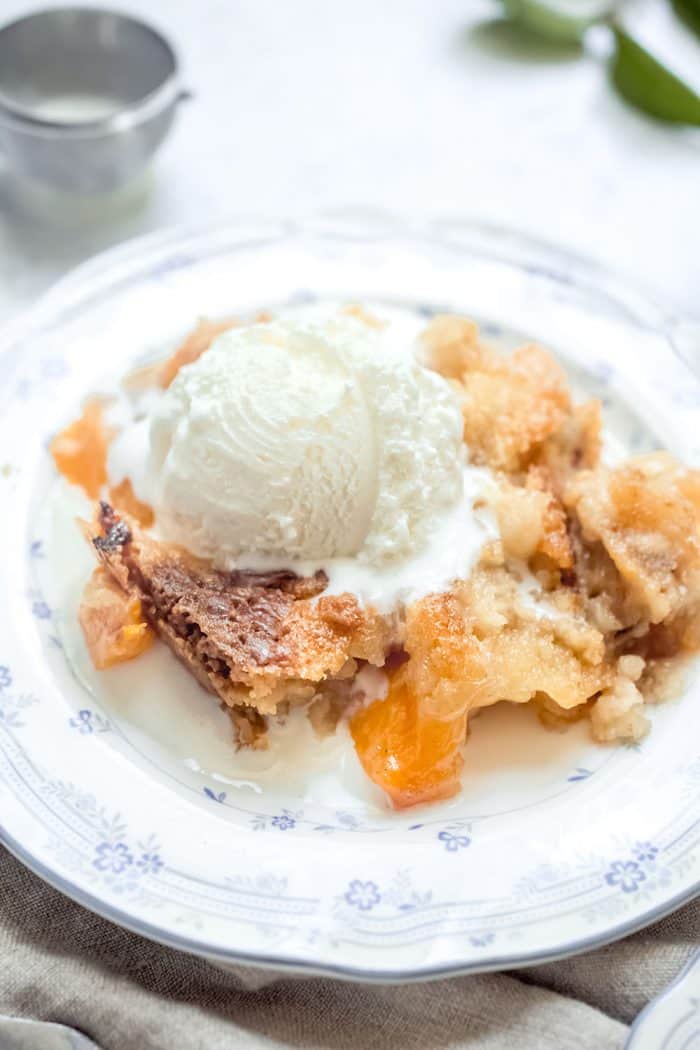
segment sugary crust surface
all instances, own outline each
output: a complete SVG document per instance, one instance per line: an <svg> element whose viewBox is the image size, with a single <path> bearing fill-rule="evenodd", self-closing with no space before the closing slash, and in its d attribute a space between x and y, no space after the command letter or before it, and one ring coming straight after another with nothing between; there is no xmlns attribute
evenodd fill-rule
<svg viewBox="0 0 700 1050"><path fill-rule="evenodd" d="M600 465L600 403L573 404L563 370L543 348L528 344L507 357L481 343L475 324L461 317L434 317L421 339L424 362L449 380L461 399L465 438L472 462L491 469L495 481L488 498L501 538L487 546L473 575L444 594L431 595L388 620L360 607L353 595L325 596L323 575L304 580L289 574L218 573L180 549L159 543L137 524L148 524L147 511L127 489L111 492L117 511L104 504L91 533L102 568L82 609L97 651L107 625L120 646L118 593L124 594L124 615L136 627L136 601L146 623L164 639L205 688L217 695L231 712L241 743L263 745L266 715L296 703L307 703L318 731L332 726L351 699L351 682L363 661L382 667L391 648L402 647L397 686L419 699L424 716L465 719L469 711L503 700L535 704L544 723L555 727L586 716L599 740L638 739L648 729L643 707L667 695L682 657L700 649L700 473L683 468L665 452L635 458L613 470ZM201 322L167 362L153 370L149 381L167 385L179 369L205 352L212 340L235 321ZM536 607L523 597L524 574L538 592ZM374 324L359 307L348 310ZM74 450L76 434L69 432L68 451Z"/></svg>
<svg viewBox="0 0 700 1050"><path fill-rule="evenodd" d="M648 728L643 705L661 698L683 657L700 649L700 472L685 468L666 452L639 456L612 470L600 464L601 405L594 401L574 406L562 370L542 348L527 345L506 358L480 343L474 324L462 318L436 317L423 335L425 361L452 381L462 393L465 435L473 459L493 469L499 481L491 501L502 539L485 552L480 569L450 594L432 596L409 611L405 644L411 658L400 672L416 693L449 706L472 708L500 700L534 701L547 724L564 723L583 714L590 716L593 733L600 740L639 739ZM524 603L516 582L524 564L541 586L538 614Z"/></svg>
<svg viewBox="0 0 700 1050"><path fill-rule="evenodd" d="M157 542L107 504L102 503L90 535L103 569L108 571L124 593L139 598L145 619L168 644L203 686L230 706L245 704L263 714L270 713L295 690L347 673L347 665L358 659L381 664L390 638L386 622L371 612L364 612L352 595L322 596L327 581L321 573L306 579L290 573L218 572L180 548Z"/></svg>

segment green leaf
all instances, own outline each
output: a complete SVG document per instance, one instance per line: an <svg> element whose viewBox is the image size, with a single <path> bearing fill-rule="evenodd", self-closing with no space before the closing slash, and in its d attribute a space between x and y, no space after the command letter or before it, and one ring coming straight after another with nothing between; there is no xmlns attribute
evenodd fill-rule
<svg viewBox="0 0 700 1050"><path fill-rule="evenodd" d="M501 0L508 17L513 21L519 23L538 35L551 39L574 43L580 42L585 32L592 24L605 18L615 5L615 0Z"/></svg>
<svg viewBox="0 0 700 1050"><path fill-rule="evenodd" d="M670 0L671 6L680 19L695 33L700 37L700 0Z"/></svg>
<svg viewBox="0 0 700 1050"><path fill-rule="evenodd" d="M627 102L651 116L666 122L700 126L700 96L636 41L617 24L613 28L616 46L611 65L611 75L614 85Z"/></svg>

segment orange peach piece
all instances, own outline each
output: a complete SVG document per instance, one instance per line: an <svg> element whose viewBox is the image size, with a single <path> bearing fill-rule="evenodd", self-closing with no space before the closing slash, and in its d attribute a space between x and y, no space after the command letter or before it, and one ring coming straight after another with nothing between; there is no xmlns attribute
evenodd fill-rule
<svg viewBox="0 0 700 1050"><path fill-rule="evenodd" d="M150 647L155 637L153 630L144 619L140 600L125 593L108 575L104 569L97 567L85 586L79 612L79 620L91 658L96 669L102 670L136 657Z"/></svg>
<svg viewBox="0 0 700 1050"><path fill-rule="evenodd" d="M92 399L86 403L81 416L53 438L50 448L57 469L66 480L81 487L89 498L96 499L107 480L106 463L108 446L111 435L104 425L103 406L100 400Z"/></svg>
<svg viewBox="0 0 700 1050"><path fill-rule="evenodd" d="M403 683L394 682L386 699L376 701L356 714L351 721L351 732L358 756L367 775L388 794L394 807L399 809L447 798L458 792L460 774L463 766L462 749L466 735L466 714L443 720L423 715L420 702Z"/></svg>

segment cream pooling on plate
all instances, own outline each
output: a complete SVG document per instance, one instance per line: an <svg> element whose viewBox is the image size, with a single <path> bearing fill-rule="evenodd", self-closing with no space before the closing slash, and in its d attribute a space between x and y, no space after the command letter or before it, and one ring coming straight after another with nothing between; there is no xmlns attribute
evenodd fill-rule
<svg viewBox="0 0 700 1050"><path fill-rule="evenodd" d="M351 590L363 600L384 609L449 585L456 576L467 576L485 540L495 534L487 512L473 510L488 482L488 472L467 465L459 401L448 381L420 364L404 326L390 324L380 330L352 317L336 313L325 317L291 316L273 323L227 331L196 363L183 368L151 413L147 481L137 493L155 507L159 533L223 567L292 568L303 574L325 568L331 591Z"/></svg>

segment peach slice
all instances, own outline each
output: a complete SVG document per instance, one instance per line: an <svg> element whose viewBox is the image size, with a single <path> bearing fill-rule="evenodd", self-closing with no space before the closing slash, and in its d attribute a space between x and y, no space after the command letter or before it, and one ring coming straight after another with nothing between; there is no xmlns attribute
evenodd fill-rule
<svg viewBox="0 0 700 1050"><path fill-rule="evenodd" d="M103 568L97 567L85 586L79 612L79 620L95 669L102 670L138 656L153 644L155 634L144 618L140 600L127 594L114 582Z"/></svg>
<svg viewBox="0 0 700 1050"><path fill-rule="evenodd" d="M49 448L59 473L70 482L81 487L89 498L97 499L107 479L107 450L111 434L104 424L103 405L99 399L92 399L86 403L81 416L54 437Z"/></svg>
<svg viewBox="0 0 700 1050"><path fill-rule="evenodd" d="M353 716L350 728L358 756L367 775L387 793L394 807L399 809L447 798L458 792L460 775L463 765L462 748L466 735L466 712L444 720L426 715L421 709L422 705L398 674L394 679L386 699L376 701Z"/></svg>

